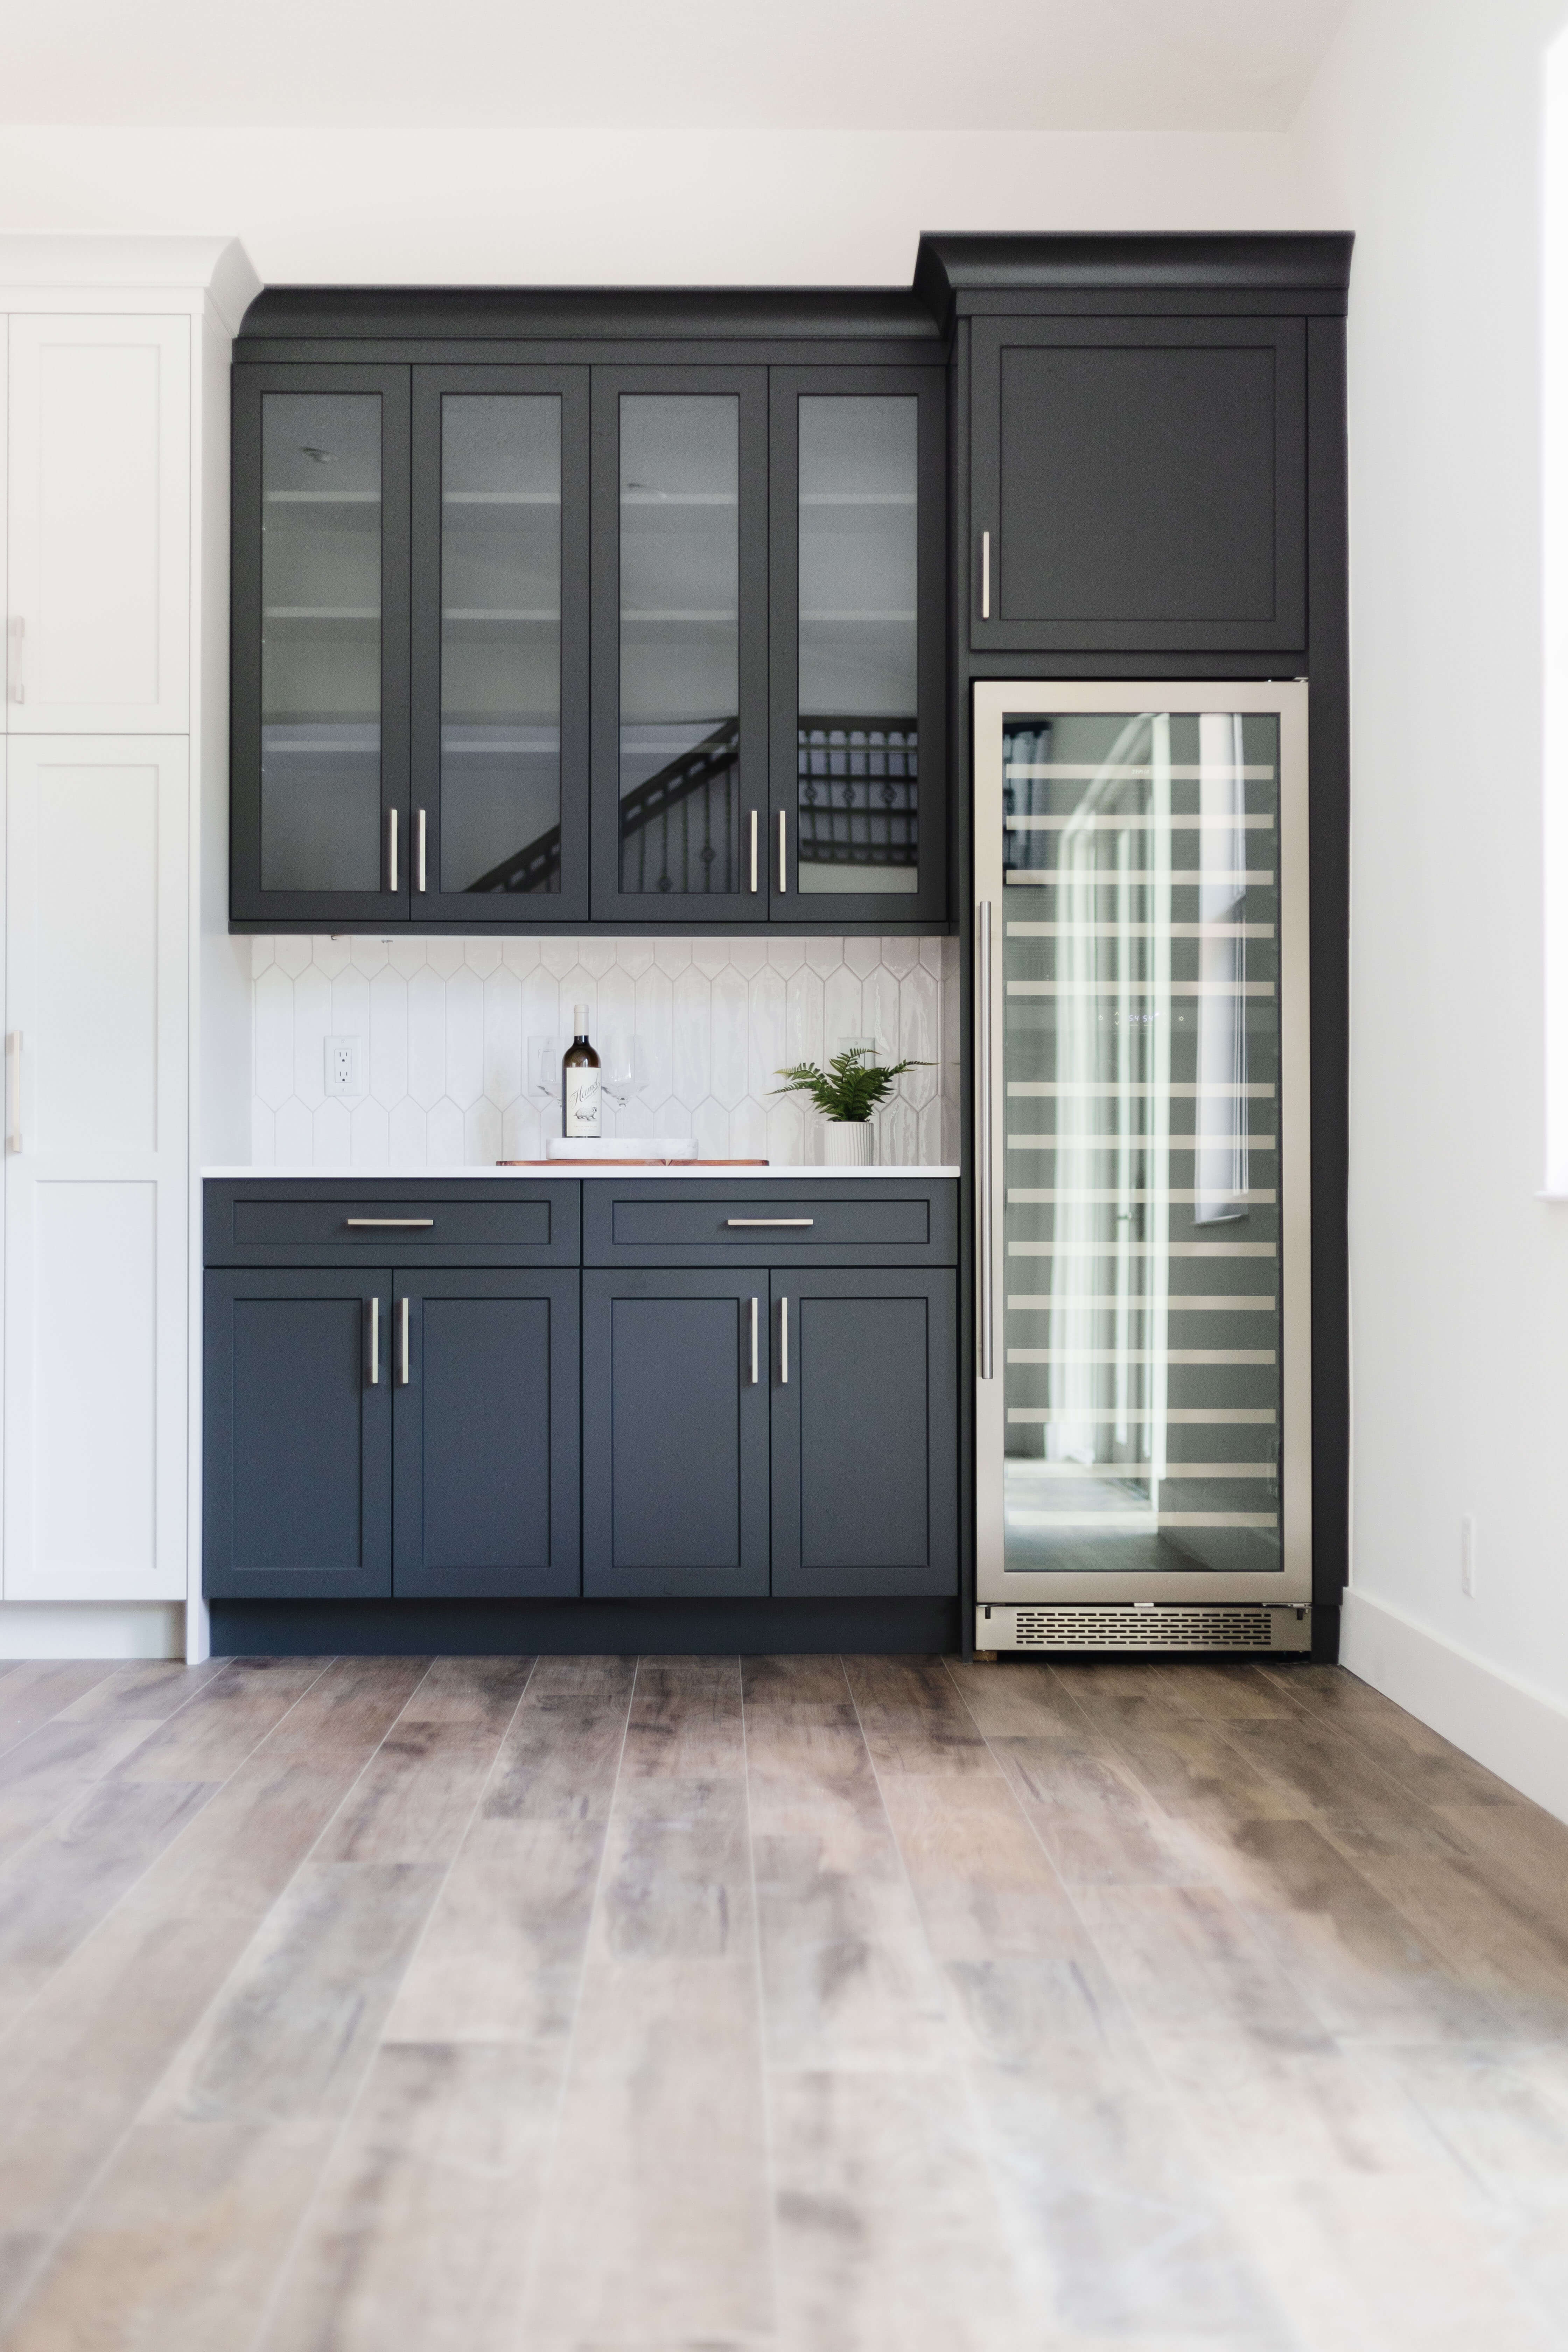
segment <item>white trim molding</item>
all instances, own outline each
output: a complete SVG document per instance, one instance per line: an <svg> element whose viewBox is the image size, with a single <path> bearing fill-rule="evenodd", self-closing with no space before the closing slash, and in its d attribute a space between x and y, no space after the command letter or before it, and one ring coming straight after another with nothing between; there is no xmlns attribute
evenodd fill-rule
<svg viewBox="0 0 1568 2352"><path fill-rule="evenodd" d="M116 1660L175 1660L186 1655L184 1603L0 1603L0 1661Z"/></svg>
<svg viewBox="0 0 1568 2352"><path fill-rule="evenodd" d="M1345 1593L1342 1622L1341 1664L1545 1810L1568 1823L1568 1707L1552 1696L1451 1643L1390 1605L1351 1589Z"/></svg>

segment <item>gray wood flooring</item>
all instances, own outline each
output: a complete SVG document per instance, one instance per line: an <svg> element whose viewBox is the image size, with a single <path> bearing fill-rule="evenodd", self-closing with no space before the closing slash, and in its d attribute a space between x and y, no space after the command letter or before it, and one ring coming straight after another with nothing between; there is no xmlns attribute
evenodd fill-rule
<svg viewBox="0 0 1568 2352"><path fill-rule="evenodd" d="M219 1662L206 1667L16 1664L0 1675L0 2338L11 2352L1536 2352L1568 2346L1568 1831L1338 1669L1250 1664L530 1658Z"/></svg>

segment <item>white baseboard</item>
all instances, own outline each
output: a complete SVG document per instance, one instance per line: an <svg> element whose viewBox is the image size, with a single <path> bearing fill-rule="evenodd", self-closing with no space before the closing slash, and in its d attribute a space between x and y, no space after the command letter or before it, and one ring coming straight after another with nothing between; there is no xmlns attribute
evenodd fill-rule
<svg viewBox="0 0 1568 2352"><path fill-rule="evenodd" d="M1568 1822L1568 1707L1547 1693L1483 1661L1416 1623L1404 1613L1352 1589L1345 1592L1341 1633L1341 1664L1562 1821Z"/></svg>
<svg viewBox="0 0 1568 2352"><path fill-rule="evenodd" d="M183 1659L185 1648L185 1611L184 1603L52 1603L8 1602L0 1605L0 1660Z"/></svg>

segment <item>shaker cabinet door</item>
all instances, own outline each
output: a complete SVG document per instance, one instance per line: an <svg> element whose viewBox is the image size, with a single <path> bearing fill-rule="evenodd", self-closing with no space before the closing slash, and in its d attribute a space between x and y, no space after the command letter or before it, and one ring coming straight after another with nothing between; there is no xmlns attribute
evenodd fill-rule
<svg viewBox="0 0 1568 2352"><path fill-rule="evenodd" d="M388 1598L391 1592L392 1454L391 1278L385 1272L211 1272L205 1279L205 1591L221 1598Z"/></svg>
<svg viewBox="0 0 1568 2352"><path fill-rule="evenodd" d="M773 1397L773 1594L777 1597L837 1597L953 1594L957 1590L957 1381L954 1275L944 1273L774 1271L773 1311L775 1345Z"/></svg>
<svg viewBox="0 0 1568 2352"><path fill-rule="evenodd" d="M765 1271L584 1273L584 1592L586 1597L765 1596L769 1589L768 1473L768 1277Z"/></svg>
<svg viewBox="0 0 1568 2352"><path fill-rule="evenodd" d="M771 806L768 849L771 915L777 920L824 923L930 920L946 913L945 723L945 372L937 368L773 369L770 376Z"/></svg>
<svg viewBox="0 0 1568 2352"><path fill-rule="evenodd" d="M411 855L408 784L409 370L405 367L247 365L234 368L231 820L231 914L252 920L383 923L409 916Z"/></svg>
<svg viewBox="0 0 1568 2352"><path fill-rule="evenodd" d="M971 644L978 650L1237 650L1303 647L1305 641L1305 344L1302 320L1279 318L979 319L972 330Z"/></svg>
<svg viewBox="0 0 1568 2352"><path fill-rule="evenodd" d="M416 366L413 373L413 427L410 904L414 920L480 925L585 921L588 914L588 368Z"/></svg>
<svg viewBox="0 0 1568 2352"><path fill-rule="evenodd" d="M13 315L9 328L9 531L7 721L12 733L184 733L189 723L190 564L190 322L182 316Z"/></svg>
<svg viewBox="0 0 1568 2352"><path fill-rule="evenodd" d="M580 1589L579 1498L579 1276L570 1274L400 1272L394 1280L391 1345L395 1432L395 1597L576 1597Z"/></svg>

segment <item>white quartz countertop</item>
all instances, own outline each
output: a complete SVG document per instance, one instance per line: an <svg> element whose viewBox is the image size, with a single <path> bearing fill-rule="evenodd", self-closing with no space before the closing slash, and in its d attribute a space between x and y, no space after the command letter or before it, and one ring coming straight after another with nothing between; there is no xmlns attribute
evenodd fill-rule
<svg viewBox="0 0 1568 2352"><path fill-rule="evenodd" d="M749 1165L701 1162L595 1165L561 1162L523 1166L473 1165L370 1170L342 1166L207 1166L201 1170L203 1179L230 1181L321 1181L359 1184L395 1183L406 1188L431 1181L495 1179L605 1181L687 1179L749 1182L806 1179L833 1184L889 1179L958 1179L958 1166L889 1166L865 1168L828 1168L821 1166Z"/></svg>

